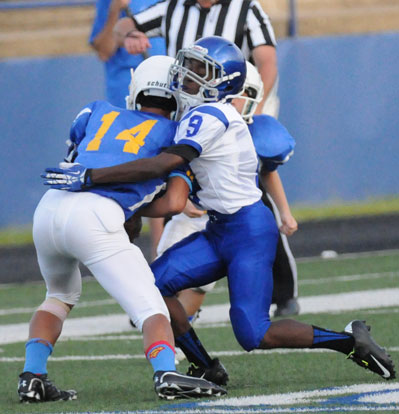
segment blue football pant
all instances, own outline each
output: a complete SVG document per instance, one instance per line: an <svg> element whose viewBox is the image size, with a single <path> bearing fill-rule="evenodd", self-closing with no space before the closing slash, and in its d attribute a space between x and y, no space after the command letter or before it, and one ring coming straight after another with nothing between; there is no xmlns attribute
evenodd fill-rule
<svg viewBox="0 0 399 414"><path fill-rule="evenodd" d="M237 213L229 215L209 212L210 219L205 230L192 234L165 251L163 255L153 262L151 266L156 279L156 284L165 297L171 296L184 289L208 284L227 275L230 300L230 318L235 335L242 347L248 351L257 348L270 325L269 308L271 303L273 290L273 279L272 270L275 257L278 237L278 231L272 212L260 201L252 205L241 208Z"/></svg>

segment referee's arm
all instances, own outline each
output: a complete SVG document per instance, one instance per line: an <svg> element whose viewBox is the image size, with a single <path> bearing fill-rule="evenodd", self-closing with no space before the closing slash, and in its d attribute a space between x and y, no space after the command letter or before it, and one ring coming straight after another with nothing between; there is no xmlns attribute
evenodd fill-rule
<svg viewBox="0 0 399 414"><path fill-rule="evenodd" d="M264 96L262 102L258 105L258 109L257 113L261 113L262 108L276 81L278 76L277 57L275 48L276 44L275 34L268 15L264 11L258 0L251 0L246 20L247 34L253 60L260 74L264 87Z"/></svg>
<svg viewBox="0 0 399 414"><path fill-rule="evenodd" d="M133 54L140 54L145 53L147 49L151 46L150 42L147 36L142 32L138 30L133 19L130 17L125 17L118 20L114 27L113 34L118 47L125 47L128 53Z"/></svg>
<svg viewBox="0 0 399 414"><path fill-rule="evenodd" d="M277 58L275 46L261 45L252 50L252 57L261 77L264 87L264 93L263 100L259 104L257 113L262 113L262 109L265 102L277 78L278 71L277 64Z"/></svg>

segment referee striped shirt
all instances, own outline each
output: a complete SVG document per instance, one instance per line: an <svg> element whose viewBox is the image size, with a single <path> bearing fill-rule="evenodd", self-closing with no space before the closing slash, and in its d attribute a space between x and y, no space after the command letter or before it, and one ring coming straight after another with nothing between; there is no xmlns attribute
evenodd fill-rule
<svg viewBox="0 0 399 414"><path fill-rule="evenodd" d="M274 32L268 17L257 0L220 0L209 9L202 8L195 0L164 0L133 16L137 28L148 36L163 36L166 41L167 53L174 58L178 50L189 46L201 37L215 35L221 36L235 43L242 51L246 59L250 59L251 50L260 45L276 46L276 42Z"/></svg>

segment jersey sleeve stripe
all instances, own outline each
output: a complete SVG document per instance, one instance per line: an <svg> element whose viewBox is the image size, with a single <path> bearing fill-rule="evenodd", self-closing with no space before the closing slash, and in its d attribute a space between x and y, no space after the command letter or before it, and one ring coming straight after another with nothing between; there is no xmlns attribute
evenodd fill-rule
<svg viewBox="0 0 399 414"><path fill-rule="evenodd" d="M169 31L170 29L172 16L175 9L176 8L177 0L171 0L168 6L165 19L165 37L166 47L168 51L169 45Z"/></svg>
<svg viewBox="0 0 399 414"><path fill-rule="evenodd" d="M260 25L260 28L262 32L264 39L266 45L275 46L276 44L274 37L274 33L268 18L265 19L262 15L262 11L258 8L256 4L252 4L251 9L252 12L255 17L258 21Z"/></svg>
<svg viewBox="0 0 399 414"><path fill-rule="evenodd" d="M178 144L183 144L188 145L195 148L198 152L200 155L202 152L202 146L198 143L192 140L186 139L181 139L183 140L179 140Z"/></svg>
<svg viewBox="0 0 399 414"><path fill-rule="evenodd" d="M241 8L237 24L236 33L236 34L234 42L240 49L242 47L244 35L245 33L245 25L247 18L248 10L250 6L250 1L248 0L244 0Z"/></svg>
<svg viewBox="0 0 399 414"><path fill-rule="evenodd" d="M190 179L187 175L182 172L177 171L173 171L169 176L169 178L175 177L179 177L185 180L189 188L190 192L192 191L192 183Z"/></svg>

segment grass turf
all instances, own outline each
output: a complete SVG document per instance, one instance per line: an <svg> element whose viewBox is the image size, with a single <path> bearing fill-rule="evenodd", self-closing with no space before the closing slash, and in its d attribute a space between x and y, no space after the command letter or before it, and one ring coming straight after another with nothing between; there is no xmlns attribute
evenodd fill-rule
<svg viewBox="0 0 399 414"><path fill-rule="evenodd" d="M33 405L19 405L16 390L17 375L23 368L24 343L0 345L1 374L0 414L41 413L73 413L110 411L165 410L174 407L175 402L164 402L158 399L153 391L151 367L143 357L142 342L132 337L140 336L138 332L128 328L126 333L131 339L120 339L91 341L83 340L59 341L48 364L49 375L59 387L78 389L78 400L66 403L62 402ZM284 354L270 352L264 355L249 354L225 355L229 351L242 351L234 337L231 326L198 328L198 334L209 351L224 354L220 357L229 372L231 380L228 387L228 397L239 397L313 390L328 387L381 382L380 378L346 360L344 355L332 352L314 353L295 352ZM315 259L298 262L299 278L306 283L300 284L300 296L399 287L399 252L393 252L384 256L362 256L354 258L339 257L332 260ZM296 316L297 320L341 331L348 321L359 318L366 319L371 324L374 338L385 346L395 350L390 354L398 361L399 338L395 327L399 326L399 308L384 308L376 312L368 310ZM7 285L0 289L0 311L9 314L0 316L0 325L29 321L31 308L41 302L44 294L44 283L27 283L22 285ZM94 306L76 306L70 317L78 317L122 312L96 282L90 278L84 280L81 303ZM217 284L219 291L208 295L205 305L228 302L225 280ZM61 356L109 356L104 360L57 361ZM359 275L358 279L350 283L340 280L347 275ZM132 359L118 359L116 355L135 355ZM177 368L183 372L188 368L185 360ZM3 358L21 358L13 363ZM318 407L317 401L312 401L307 406ZM368 278L369 273L376 274L375 278ZM107 301L102 306L99 301Z"/></svg>

